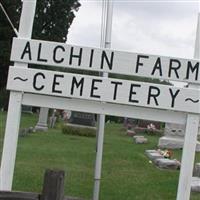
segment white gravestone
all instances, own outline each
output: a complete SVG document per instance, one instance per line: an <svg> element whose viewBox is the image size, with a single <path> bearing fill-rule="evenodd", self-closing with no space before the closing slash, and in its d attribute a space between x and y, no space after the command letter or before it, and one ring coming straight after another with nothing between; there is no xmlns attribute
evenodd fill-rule
<svg viewBox="0 0 200 200"><path fill-rule="evenodd" d="M185 132L185 126L183 125L178 124L166 123L165 125L164 136L159 139L158 147L160 148L175 149L179 149L183 148ZM200 152L200 142L198 141L197 140L196 147L196 151L199 152ZM192 129L191 131L193 131Z"/></svg>
<svg viewBox="0 0 200 200"><path fill-rule="evenodd" d="M35 130L38 131L47 131L48 129L48 116L49 108L41 107L40 110L39 119L35 127Z"/></svg>

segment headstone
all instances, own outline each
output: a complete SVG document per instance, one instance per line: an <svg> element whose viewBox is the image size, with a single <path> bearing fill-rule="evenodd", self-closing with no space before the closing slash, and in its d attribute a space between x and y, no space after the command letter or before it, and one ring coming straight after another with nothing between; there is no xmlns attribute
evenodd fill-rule
<svg viewBox="0 0 200 200"><path fill-rule="evenodd" d="M136 135L135 131L133 130L127 130L127 136L132 136Z"/></svg>
<svg viewBox="0 0 200 200"><path fill-rule="evenodd" d="M62 119L64 122L68 122L71 116L71 113L73 113L69 110L65 110L67 109L63 110L62 115Z"/></svg>
<svg viewBox="0 0 200 200"><path fill-rule="evenodd" d="M193 192L200 192L200 178L198 177L192 177L191 190Z"/></svg>
<svg viewBox="0 0 200 200"><path fill-rule="evenodd" d="M165 158L159 158L155 160L155 164L160 168L165 169L179 169L180 167L180 162L176 160L173 160Z"/></svg>
<svg viewBox="0 0 200 200"><path fill-rule="evenodd" d="M158 147L160 148L173 149L181 149L183 148L185 132L185 126L183 125L178 124L166 123L165 125L164 136L159 139ZM198 141L197 140L196 151L199 152L200 152L200 142ZM191 131L193 131L192 129Z"/></svg>
<svg viewBox="0 0 200 200"><path fill-rule="evenodd" d="M200 163L196 163L194 167L193 174L193 176L198 177L200 178Z"/></svg>
<svg viewBox="0 0 200 200"><path fill-rule="evenodd" d="M140 137L135 137L135 143L138 144L146 144L148 141L148 139L143 136L138 136Z"/></svg>
<svg viewBox="0 0 200 200"><path fill-rule="evenodd" d="M54 109L49 121L49 124L50 128L54 128L55 127L56 119L57 121L56 113L56 109Z"/></svg>
<svg viewBox="0 0 200 200"><path fill-rule="evenodd" d="M125 117L124 120L123 124L125 128L129 129L127 130L134 128L136 125L137 127L138 120L136 119L129 118Z"/></svg>
<svg viewBox="0 0 200 200"><path fill-rule="evenodd" d="M35 127L35 130L38 131L47 131L48 129L48 123L47 125L48 121L48 116L49 108L41 107L40 110L39 119Z"/></svg>
<svg viewBox="0 0 200 200"><path fill-rule="evenodd" d="M30 106L22 105L22 112L24 113L28 113L33 114L32 107Z"/></svg>
<svg viewBox="0 0 200 200"><path fill-rule="evenodd" d="M95 115L90 113L76 112L73 111L71 114L69 121L69 123L75 125L75 124L89 127L94 127L95 125Z"/></svg>
<svg viewBox="0 0 200 200"><path fill-rule="evenodd" d="M164 156L160 154L157 150L146 150L145 152L147 156L151 161L155 162L157 159L164 158Z"/></svg>

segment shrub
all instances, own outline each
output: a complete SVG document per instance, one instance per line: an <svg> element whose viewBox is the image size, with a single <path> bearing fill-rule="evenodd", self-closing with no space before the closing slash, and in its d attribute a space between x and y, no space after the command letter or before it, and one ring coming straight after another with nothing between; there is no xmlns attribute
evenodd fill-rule
<svg viewBox="0 0 200 200"><path fill-rule="evenodd" d="M96 130L91 128L77 127L65 125L63 125L62 128L62 132L63 134L72 135L82 136L91 137L95 137L96 135Z"/></svg>

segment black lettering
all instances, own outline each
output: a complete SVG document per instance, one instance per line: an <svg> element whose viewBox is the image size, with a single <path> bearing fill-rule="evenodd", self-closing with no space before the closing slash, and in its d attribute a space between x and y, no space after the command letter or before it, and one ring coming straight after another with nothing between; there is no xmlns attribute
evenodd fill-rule
<svg viewBox="0 0 200 200"><path fill-rule="evenodd" d="M65 52L65 48L63 46L59 45L55 47L53 51L53 59L55 63L62 63L64 60L64 58L59 59L61 60L57 59L56 54L57 54L57 50L60 49L64 52Z"/></svg>
<svg viewBox="0 0 200 200"><path fill-rule="evenodd" d="M193 74L196 70L195 79L196 80L198 80L199 76L200 78L199 71L199 62L196 63L195 66L192 66L191 60L190 62L189 60L187 67L186 79L189 79L190 77L190 70Z"/></svg>
<svg viewBox="0 0 200 200"><path fill-rule="evenodd" d="M81 64L82 58L82 48L80 48L79 53L78 55L74 55L73 53L74 49L74 47L71 47L70 56L69 64L72 65L72 62L73 58L77 58L78 60L78 66L82 65Z"/></svg>
<svg viewBox="0 0 200 200"><path fill-rule="evenodd" d="M31 51L30 43L29 40L26 44L26 45L21 56L21 59L23 59L26 53L27 55L28 53L29 60L32 60Z"/></svg>
<svg viewBox="0 0 200 200"><path fill-rule="evenodd" d="M175 72L177 78L179 78L178 70L180 69L181 65L180 61L176 59L170 59L169 68L168 76L170 79L172 70ZM176 66L173 65L175 62Z"/></svg>
<svg viewBox="0 0 200 200"><path fill-rule="evenodd" d="M162 76L162 71L161 60L159 56L156 61L152 72L151 75L154 75L155 71L158 70L159 70L159 75Z"/></svg>
<svg viewBox="0 0 200 200"><path fill-rule="evenodd" d="M42 90L44 87L44 85L41 85L40 87L36 85L38 76L41 76L44 80L46 78L44 74L39 72L40 73L36 73L33 78L33 88L38 91Z"/></svg>
<svg viewBox="0 0 200 200"><path fill-rule="evenodd" d="M169 88L169 89L172 99L171 107L173 108L175 103L175 99L180 91L179 89L177 90L176 91L174 95L173 92L171 88Z"/></svg>
<svg viewBox="0 0 200 200"><path fill-rule="evenodd" d="M136 94L136 93L137 92L133 91L134 87L141 87L141 85L137 84L131 84L129 95L129 102L138 103L139 103L139 101L132 98L132 96Z"/></svg>
<svg viewBox="0 0 200 200"><path fill-rule="evenodd" d="M139 66L143 66L143 63L140 62L140 58L143 58L148 59L149 57L150 56L141 55L137 55L136 68L136 72L137 74L139 70Z"/></svg>
<svg viewBox="0 0 200 200"><path fill-rule="evenodd" d="M55 74L54 76L52 88L52 93L62 93L62 91L58 90L55 89L56 85L61 85L59 84L61 83L57 82L57 78L64 78L64 75L59 74Z"/></svg>
<svg viewBox="0 0 200 200"><path fill-rule="evenodd" d="M101 57L101 69L105 68L104 67L104 60L106 60L106 62L110 70L112 70L113 64L114 52L111 52L111 55L110 60L109 60L105 51L103 51Z"/></svg>
<svg viewBox="0 0 200 200"><path fill-rule="evenodd" d="M96 84L94 83L99 82L99 83L103 81L99 79L93 79L92 82L91 88L90 97L99 98L101 97L98 95L96 95L95 96L94 91L98 89L99 88L94 85Z"/></svg>
<svg viewBox="0 0 200 200"><path fill-rule="evenodd" d="M116 100L117 93L118 85L122 85L122 82L115 81L111 81L111 85L112 84L116 85L114 87L114 91L113 100Z"/></svg>
<svg viewBox="0 0 200 200"><path fill-rule="evenodd" d="M47 62L47 59L45 59L41 58L41 55L42 43L39 43L38 51L37 60L37 61L46 62Z"/></svg>
<svg viewBox="0 0 200 200"><path fill-rule="evenodd" d="M89 67L92 67L93 59L94 49L91 50L90 58Z"/></svg>
<svg viewBox="0 0 200 200"><path fill-rule="evenodd" d="M77 89L80 87L80 96L82 96L83 92L84 80L83 76L78 83L78 81L77 81L76 77L73 77L72 81L71 92L71 96L72 94L73 96L74 90L75 85Z"/></svg>
<svg viewBox="0 0 200 200"><path fill-rule="evenodd" d="M157 98L160 94L160 89L154 86L150 86L149 88L148 97L147 104L149 105L151 102L151 98L153 98L155 102L156 105L158 106L159 105L157 99ZM154 91L156 92L153 92Z"/></svg>

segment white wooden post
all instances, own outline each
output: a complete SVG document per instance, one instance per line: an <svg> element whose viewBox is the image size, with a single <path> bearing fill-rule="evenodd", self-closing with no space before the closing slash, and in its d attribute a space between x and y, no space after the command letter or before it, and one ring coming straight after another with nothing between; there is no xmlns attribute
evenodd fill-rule
<svg viewBox="0 0 200 200"><path fill-rule="evenodd" d="M199 115L188 114L187 118L186 127L185 137L183 149L181 164L181 167L179 181L177 196L177 200L189 200L190 198L191 187L192 177L193 168L195 156L196 142L198 133L198 129L200 117ZM197 28L196 39L194 57L198 59L200 58L199 45L200 47L200 12L198 15L198 23ZM191 85L190 88L199 88L199 86L197 85ZM199 96L200 98L200 94L199 92ZM200 111L200 106L199 109Z"/></svg>
<svg viewBox="0 0 200 200"><path fill-rule="evenodd" d="M195 155L196 143L198 131L199 117L198 115L188 114L186 127L185 138L183 149L181 164L180 176L179 181L177 197L177 200L189 200L190 198L190 194L192 177L193 167Z"/></svg>
<svg viewBox="0 0 200 200"><path fill-rule="evenodd" d="M95 179L94 185L93 196L93 200L97 200L99 199L100 187L101 174L102 168L103 148L104 139L105 119L105 115L100 114L98 117L98 121L97 138L97 150L96 157L95 170L95 174L94 181ZM101 42L101 48L110 48L111 46L111 42L112 24L113 4L112 0L107 0L107 3L105 0L103 1L102 10L102 23ZM103 75L104 77L108 77L108 73L105 73L104 71Z"/></svg>
<svg viewBox="0 0 200 200"><path fill-rule="evenodd" d="M8 113L5 132L3 149L2 156L0 174L0 190L10 190L12 189L12 185L14 170L16 155L18 136L21 112L21 105L23 94L20 92L15 92L11 91L10 96ZM23 5L22 12L20 20L19 31L18 37L23 38L30 39L32 34L32 30L35 11L36 4L36 0L24 0ZM29 66L27 64L19 63L15 62L15 66L21 67L25 67Z"/></svg>

